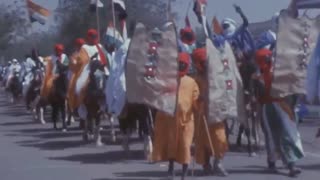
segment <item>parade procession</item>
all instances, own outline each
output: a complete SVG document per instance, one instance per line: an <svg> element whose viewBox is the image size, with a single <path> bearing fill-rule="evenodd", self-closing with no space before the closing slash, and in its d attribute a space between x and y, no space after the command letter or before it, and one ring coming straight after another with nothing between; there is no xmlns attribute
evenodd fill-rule
<svg viewBox="0 0 320 180"><path fill-rule="evenodd" d="M20 39L13 35L2 45L5 35L0 35L0 77L1 81L0 106L0 180L32 180L75 179L102 180L199 179L299 179L318 180L320 173L320 19L319 13L320 0L291 0L277 11L269 11L265 23L252 22L252 15L247 15L247 3L239 1L228 7L237 19L215 13L221 0L85 0L73 1L86 10L80 12L73 7L72 1L59 1L65 8L53 12L45 1L21 0L28 17L26 25L17 30L36 26L46 26L49 18L55 14L62 30L48 25L65 36L42 36L44 44L51 44L47 49L40 43L40 35L29 36L28 45L16 47L8 45ZM7 16L0 19L0 26L7 26ZM20 56L16 51L24 51L27 55ZM253 13L260 14L257 8ZM6 31L0 28L0 34Z"/></svg>

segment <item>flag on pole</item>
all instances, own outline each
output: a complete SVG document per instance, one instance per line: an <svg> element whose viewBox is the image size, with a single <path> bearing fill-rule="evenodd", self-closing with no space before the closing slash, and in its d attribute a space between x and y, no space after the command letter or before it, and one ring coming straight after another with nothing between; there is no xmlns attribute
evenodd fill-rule
<svg viewBox="0 0 320 180"><path fill-rule="evenodd" d="M105 43L109 45L112 44L114 44L116 49L117 49L122 45L124 41L122 36L121 35L118 30L115 29L117 28L115 28L113 23L110 23L107 29L105 36Z"/></svg>
<svg viewBox="0 0 320 180"><path fill-rule="evenodd" d="M113 0L114 6L115 11L118 13L118 17L120 21L124 20L126 19L128 15L126 11L126 7L124 1L122 0Z"/></svg>
<svg viewBox="0 0 320 180"><path fill-rule="evenodd" d="M97 8L103 8L104 6L104 4L99 0L90 0L91 2L90 3L90 7L89 8L90 12L94 13L95 11L96 13Z"/></svg>
<svg viewBox="0 0 320 180"><path fill-rule="evenodd" d="M315 9L320 8L320 0L293 0L293 3L297 3L296 4L297 9Z"/></svg>
<svg viewBox="0 0 320 180"><path fill-rule="evenodd" d="M51 16L50 15L50 11L47 9L35 3L30 0L27 0L27 5L29 14L29 18L31 22L31 23L36 22L38 22L43 25L46 23L47 17Z"/></svg>
<svg viewBox="0 0 320 180"><path fill-rule="evenodd" d="M191 25L188 15L185 17L185 26L191 28Z"/></svg>
<svg viewBox="0 0 320 180"><path fill-rule="evenodd" d="M215 34L222 35L223 31L223 28L222 28L220 23L216 17L215 15L212 21L213 30Z"/></svg>
<svg viewBox="0 0 320 180"><path fill-rule="evenodd" d="M198 19L199 23L203 24L202 23L202 20L203 22L202 18L204 15L205 8L207 4L207 0L195 0L194 3L193 11L194 11Z"/></svg>

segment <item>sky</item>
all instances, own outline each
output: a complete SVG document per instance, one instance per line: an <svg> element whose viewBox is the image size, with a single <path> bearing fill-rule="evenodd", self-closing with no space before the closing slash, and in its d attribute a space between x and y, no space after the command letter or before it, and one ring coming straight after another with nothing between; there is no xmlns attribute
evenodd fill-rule
<svg viewBox="0 0 320 180"><path fill-rule="evenodd" d="M234 19L238 22L240 20L239 16L235 13L235 11L232 5L235 4L239 5L243 10L243 11L247 16L250 22L258 22L268 20L277 12L282 9L287 8L291 0L208 0L207 15L209 19L216 15L220 20L227 17ZM177 23L179 27L184 26L184 18L186 14L188 5L191 0L177 0L172 6L172 11L177 12L180 18ZM35 2L43 6L52 11L56 8L59 0L32 0ZM52 15L46 26L42 26L35 23L32 28L35 29L45 30L49 28L54 23ZM196 23L196 19L193 12L192 13L192 6L189 12L189 16L191 20L191 23ZM0 0L0 2L3 2L7 4L11 3L15 0ZM163 1L167 2L167 0L149 0L152 1ZM22 0L16 0L19 1L24 1Z"/></svg>

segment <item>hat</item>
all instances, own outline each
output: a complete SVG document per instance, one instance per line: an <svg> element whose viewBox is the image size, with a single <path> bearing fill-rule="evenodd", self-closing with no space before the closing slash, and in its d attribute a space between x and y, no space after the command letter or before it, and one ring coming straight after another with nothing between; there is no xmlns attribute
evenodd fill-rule
<svg viewBox="0 0 320 180"><path fill-rule="evenodd" d="M195 34L192 29L193 28L187 27L180 30L180 37L182 42L189 45L193 44L196 40Z"/></svg>
<svg viewBox="0 0 320 180"><path fill-rule="evenodd" d="M181 77L187 74L189 68L190 62L190 58L189 54L185 52L182 52L178 54L179 68L179 73L180 77Z"/></svg>
<svg viewBox="0 0 320 180"><path fill-rule="evenodd" d="M207 52L206 48L198 48L194 50L192 54L192 57L198 70L202 71L204 68L204 64L207 60Z"/></svg>

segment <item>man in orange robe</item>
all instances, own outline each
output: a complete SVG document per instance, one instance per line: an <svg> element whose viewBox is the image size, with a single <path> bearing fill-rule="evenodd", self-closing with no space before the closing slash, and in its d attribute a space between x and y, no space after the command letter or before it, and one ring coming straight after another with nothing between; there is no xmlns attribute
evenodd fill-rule
<svg viewBox="0 0 320 180"><path fill-rule="evenodd" d="M209 174L211 171L210 157L213 156L215 157L214 166L214 171L221 175L226 176L229 174L225 170L221 162L225 154L228 149L228 144L226 136L225 127L224 122L217 123L208 125L206 117L207 112L206 106L208 98L207 96L208 92L207 73L206 62L207 64L207 57L206 48L199 48L195 49L192 55L198 73L195 79L199 86L200 90L200 106L195 118L196 127L195 130L195 159L198 164L202 165L206 174Z"/></svg>
<svg viewBox="0 0 320 180"><path fill-rule="evenodd" d="M46 64L44 80L41 90L40 96L45 99L48 98L48 97L52 90L54 81L58 76L58 63L63 66L66 67L69 65L69 61L68 57L64 53L64 46L61 44L56 44L54 48L55 54L51 56L45 58Z"/></svg>
<svg viewBox="0 0 320 180"><path fill-rule="evenodd" d="M180 84L178 92L178 100L176 110L176 114L174 118L162 112L158 112L156 116L155 127L154 147L154 151L152 155L154 161L169 161L169 176L174 177L174 162L176 162L183 165L182 179L184 179L187 173L188 165L191 160L191 147L193 139L194 133L194 114L193 116L194 109L197 105L197 101L199 96L199 88L196 82L190 77L186 75L188 71L189 61L189 55L186 53L179 53L179 64Z"/></svg>

